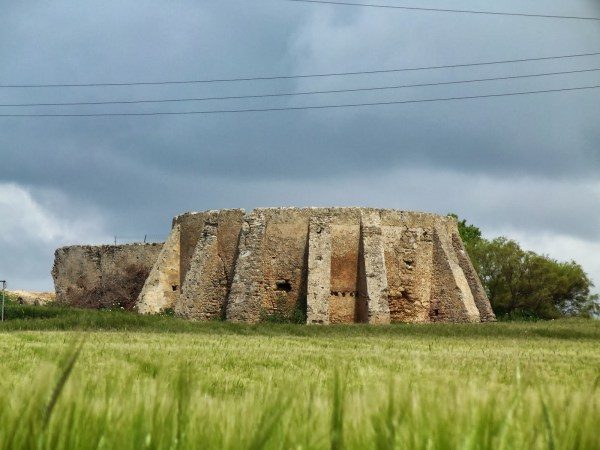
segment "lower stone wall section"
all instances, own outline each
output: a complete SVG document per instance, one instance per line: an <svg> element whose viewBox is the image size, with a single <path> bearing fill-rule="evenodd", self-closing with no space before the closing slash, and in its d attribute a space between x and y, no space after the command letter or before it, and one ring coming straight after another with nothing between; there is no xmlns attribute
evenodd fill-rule
<svg viewBox="0 0 600 450"><path fill-rule="evenodd" d="M114 308L133 309L144 284L162 248L162 244L141 244L90 246L73 246L63 247L56 250L52 274L54 280L56 295L56 300L58 304L87 308Z"/></svg>

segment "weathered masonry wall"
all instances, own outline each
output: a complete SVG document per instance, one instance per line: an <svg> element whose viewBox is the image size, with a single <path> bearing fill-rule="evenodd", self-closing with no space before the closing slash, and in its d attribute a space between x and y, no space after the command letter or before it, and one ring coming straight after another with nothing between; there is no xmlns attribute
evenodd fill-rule
<svg viewBox="0 0 600 450"><path fill-rule="evenodd" d="M180 279L180 224L174 221L172 229L170 234L160 251L155 261L139 295L139 300L135 306L138 312L145 314L155 314L171 308L179 298L181 290Z"/></svg>
<svg viewBox="0 0 600 450"><path fill-rule="evenodd" d="M108 308L121 307L127 309L133 309L139 294L162 248L162 244L128 244L130 245L76 246L63 247L56 250L54 264L52 271L55 287L57 304L93 308Z"/></svg>
<svg viewBox="0 0 600 450"><path fill-rule="evenodd" d="M237 257L238 241L244 215L244 210L221 210L203 213L180 216L178 220L189 235L182 243L182 250L186 255L191 255L189 261L181 265L182 292L180 296L180 301L174 304L176 315L197 320L215 320L225 318L225 305L232 283L234 263Z"/></svg>
<svg viewBox="0 0 600 450"><path fill-rule="evenodd" d="M185 214L175 218L171 234L156 261L137 302L137 310L143 313L156 313L172 307L178 316L195 320L226 320L253 323L273 318L319 324L361 322L379 324L394 322L432 322L439 321L474 322L496 320L480 281L462 245L454 219L431 214L368 208L263 208L246 213L242 210L224 210Z"/></svg>

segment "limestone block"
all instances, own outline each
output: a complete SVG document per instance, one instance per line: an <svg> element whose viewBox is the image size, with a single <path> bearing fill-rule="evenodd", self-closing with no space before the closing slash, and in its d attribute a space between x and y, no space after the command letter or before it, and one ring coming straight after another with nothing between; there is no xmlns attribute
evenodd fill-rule
<svg viewBox="0 0 600 450"><path fill-rule="evenodd" d="M234 265L238 249L238 241L245 212L239 208L230 210L217 210L198 213L193 217L186 217L180 220L185 221L188 236L187 243L196 242L190 261L185 264L187 268L182 287L182 293L175 307L176 314L182 317L195 320L215 320L224 318L227 299L232 281ZM192 234L198 237L192 239ZM196 229L201 226L200 230Z"/></svg>
<svg viewBox="0 0 600 450"><path fill-rule="evenodd" d="M331 270L331 233L328 220L317 216L310 219L309 235L307 304L307 324L329 324L329 306Z"/></svg>
<svg viewBox="0 0 600 450"><path fill-rule="evenodd" d="M180 223L175 223L168 238L164 244L137 300L136 309L140 314L156 314L174 306L180 295L181 290L179 272L180 267L179 263L180 259Z"/></svg>
<svg viewBox="0 0 600 450"><path fill-rule="evenodd" d="M430 315L431 321L462 322L480 322L480 316L467 280L460 266L452 244L452 239L445 225L436 224L434 232L434 279Z"/></svg>
<svg viewBox="0 0 600 450"><path fill-rule="evenodd" d="M233 322L243 322L256 323L260 321L261 303L262 303L261 294L262 275L260 270L262 257L263 243L266 225L263 211L257 210L246 216L242 225L239 243L239 249L226 310L226 319Z"/></svg>
<svg viewBox="0 0 600 450"><path fill-rule="evenodd" d="M204 229L195 249L187 275L186 275L180 300L176 304L175 313L181 317L197 320L211 320L223 318L227 292L227 283L226 268L219 255L217 232L218 223L210 221L204 224Z"/></svg>
<svg viewBox="0 0 600 450"><path fill-rule="evenodd" d="M56 296L54 292L25 291L21 290L9 291L7 289L6 293L8 297L11 297L16 300L16 302L23 305L42 306L49 305L53 304L56 300Z"/></svg>
<svg viewBox="0 0 600 450"><path fill-rule="evenodd" d="M433 224L428 221L422 221L418 224L405 222L395 223L381 220L385 223L382 227L388 286L388 301L391 322L425 323L430 321L429 317L432 282L433 257L432 230Z"/></svg>
<svg viewBox="0 0 600 450"><path fill-rule="evenodd" d="M182 287L189 269L194 252L204 226L207 217L212 213L216 213L216 211L208 211L204 212L191 212L180 215L174 219L174 223L180 224L180 254L179 269L180 279L179 283Z"/></svg>
<svg viewBox="0 0 600 450"><path fill-rule="evenodd" d="M457 230L452 235L452 240L455 252L458 258L459 264L466 277L475 301L476 306L480 314L481 322L491 322L496 321L496 318L479 277L464 247Z"/></svg>
<svg viewBox="0 0 600 450"><path fill-rule="evenodd" d="M388 302L387 270L386 268L382 234L381 223L379 213L374 211L367 211L362 214L361 223L361 272L361 278L365 281L358 286L365 286L359 290L359 297L366 296L367 322L373 324L390 324L390 314Z"/></svg>
<svg viewBox="0 0 600 450"><path fill-rule="evenodd" d="M329 307L329 319L332 324L363 322L367 322L366 297L361 297L359 291L359 266L361 258L360 253L360 216L348 215L341 213L338 215L334 215L331 220L331 238L332 242L331 261L331 291Z"/></svg>
<svg viewBox="0 0 600 450"><path fill-rule="evenodd" d="M265 230L261 248L261 253L259 261L261 309L260 315L264 319L303 321L306 308L307 292L309 214L307 210L266 208L258 210L264 216L265 224Z"/></svg>

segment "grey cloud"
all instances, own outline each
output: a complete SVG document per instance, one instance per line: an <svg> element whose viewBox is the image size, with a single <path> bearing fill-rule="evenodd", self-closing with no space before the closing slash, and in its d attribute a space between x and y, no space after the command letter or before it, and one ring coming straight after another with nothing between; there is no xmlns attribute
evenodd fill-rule
<svg viewBox="0 0 600 450"><path fill-rule="evenodd" d="M60 191L68 200L55 207L62 218L87 217L93 222L102 216L100 235L161 233L168 229L170 217L184 210L286 204L308 205L359 204L459 213L488 229L507 227L534 232L564 233L598 242L598 197L593 187L600 174L600 91L496 99L350 109L229 115L138 118L0 119L1 182L13 182L29 190L42 205L56 205L44 193ZM276 1L164 2L111 1L100 4L62 0L54 2L4 2L0 23L0 83L126 81L323 72L428 65L598 51L600 30L595 24L525 19L477 18L457 15L377 12L364 9L292 4ZM356 87L586 68L600 64L600 57L539 63L361 77L250 83L147 87L0 90L0 103L180 97ZM64 112L182 110L218 109L231 107L309 105L401 100L600 84L600 73L477 85L413 89L378 93L178 105L64 108ZM597 1L564 2L540 0L527 4L511 0L494 8L585 15L600 15ZM48 248L33 242L10 250L26 262L44 253L46 259L23 279L47 279ZM51 107L21 111L54 111Z"/></svg>

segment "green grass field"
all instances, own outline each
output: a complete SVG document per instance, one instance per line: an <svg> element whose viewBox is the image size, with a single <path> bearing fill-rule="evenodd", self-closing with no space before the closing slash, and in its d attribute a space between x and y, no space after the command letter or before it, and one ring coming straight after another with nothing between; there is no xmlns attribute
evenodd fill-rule
<svg viewBox="0 0 600 450"><path fill-rule="evenodd" d="M186 322L170 317L142 317L129 313L9 306L9 320L0 326L0 448L79 449L202 449L262 449L600 449L600 321L575 320L527 323L520 322L473 325L398 325L383 327L353 326L317 327L267 324L258 326Z"/></svg>

